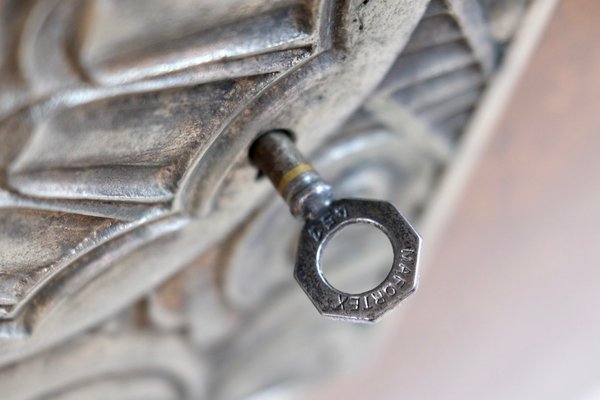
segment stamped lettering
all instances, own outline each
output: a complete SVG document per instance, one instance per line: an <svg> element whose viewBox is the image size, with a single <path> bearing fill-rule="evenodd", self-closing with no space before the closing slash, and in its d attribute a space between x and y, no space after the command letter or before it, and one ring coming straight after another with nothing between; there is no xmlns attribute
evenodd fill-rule
<svg viewBox="0 0 600 400"><path fill-rule="evenodd" d="M373 307L374 306L370 305L370 297L369 295L365 295L364 297L363 295L363 309L366 310L372 309Z"/></svg>
<svg viewBox="0 0 600 400"><path fill-rule="evenodd" d="M371 293L371 296L374 300L375 304L381 304L385 303L385 299L383 294L380 290L376 290Z"/></svg>
<svg viewBox="0 0 600 400"><path fill-rule="evenodd" d="M328 212L321 216L318 220L312 221L310 226L308 228L308 232L311 238L316 242L320 242L323 238L326 233L337 223L348 217L348 212L346 208L342 206L338 206L333 208L331 212Z"/></svg>
<svg viewBox="0 0 600 400"><path fill-rule="evenodd" d="M393 283L400 288L403 287L406 281L405 280L402 276L396 273L395 272L392 276Z"/></svg>
<svg viewBox="0 0 600 400"><path fill-rule="evenodd" d="M413 249L402 249L400 253L401 253L401 259L404 261L408 262L412 262L414 259L414 254L415 250Z"/></svg>
<svg viewBox="0 0 600 400"><path fill-rule="evenodd" d="M319 242L321 239L323 235L323 233L322 229L318 226L313 225L308 228L308 230L309 234L314 241Z"/></svg>
<svg viewBox="0 0 600 400"><path fill-rule="evenodd" d="M374 289L367 293L360 296L346 296L338 295L336 309L351 312L367 311L376 308L386 307L386 299L390 300L397 295L410 279L409 275L412 271L408 264L412 265L414 249L401 249L401 260L397 266L393 268L387 280L382 283L378 288Z"/></svg>
<svg viewBox="0 0 600 400"><path fill-rule="evenodd" d="M394 296L397 292L396 288L393 285L389 284L384 288L385 293L390 296Z"/></svg>
<svg viewBox="0 0 600 400"><path fill-rule="evenodd" d="M411 271L405 264L401 263L399 265L399 270L401 274L409 274Z"/></svg>
<svg viewBox="0 0 600 400"><path fill-rule="evenodd" d="M341 206L337 206L333 208L333 212L337 218L345 218L348 216L348 212L346 208L346 207Z"/></svg>
<svg viewBox="0 0 600 400"><path fill-rule="evenodd" d="M340 295L338 295L338 303L335 308L335 309L344 310L345 308L345 304L348 299L348 297Z"/></svg>
<svg viewBox="0 0 600 400"><path fill-rule="evenodd" d="M320 220L322 224L325 228L326 230L330 230L333 225L335 224L335 220L333 219L333 215L329 213L326 213L326 214L322 216Z"/></svg>
<svg viewBox="0 0 600 400"><path fill-rule="evenodd" d="M392 275L390 280L386 281L379 287L381 289L375 289L367 293L360 296L348 296L338 295L335 309L345 311L355 312L362 311L367 311L374 308L385 307L386 301L386 297L390 299L396 296L401 288L406 284L406 280L398 273L393 275Z"/></svg>
<svg viewBox="0 0 600 400"><path fill-rule="evenodd" d="M336 318L372 322L377 320L386 312L391 309L415 290L417 285L417 263L420 244L420 239L416 233L391 204L383 202L355 199L334 200L329 206L323 207L316 216L307 220L298 249L299 254L296 265L295 275L296 279L322 314ZM366 223L373 225L383 231L390 241L394 250L394 261L385 280L371 289L358 294L341 292L331 285L325 277L321 268L321 255L331 234L349 224Z"/></svg>

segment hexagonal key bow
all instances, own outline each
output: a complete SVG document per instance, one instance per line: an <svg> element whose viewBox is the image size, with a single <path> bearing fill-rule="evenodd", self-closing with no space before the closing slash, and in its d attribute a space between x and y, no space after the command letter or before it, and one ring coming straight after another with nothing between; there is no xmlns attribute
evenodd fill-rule
<svg viewBox="0 0 600 400"><path fill-rule="evenodd" d="M358 199L346 199L334 200L332 190L299 152L288 134L282 131L273 131L259 137L251 147L250 158L271 181L288 204L293 215L306 220L299 241L294 277L321 314L333 318L361 322L374 322L417 289L418 279L418 263L421 239L409 223L392 204L382 201ZM386 278L373 289L360 293L353 294L340 291L331 285L324 276L321 267L321 256L329 240L340 230L349 225L357 223L368 223L381 230L389 238L393 251L393 263Z"/></svg>

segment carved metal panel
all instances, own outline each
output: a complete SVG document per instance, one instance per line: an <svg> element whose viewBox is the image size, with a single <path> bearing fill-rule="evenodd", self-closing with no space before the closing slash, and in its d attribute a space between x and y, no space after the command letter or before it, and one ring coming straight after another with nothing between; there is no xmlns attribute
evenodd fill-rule
<svg viewBox="0 0 600 400"><path fill-rule="evenodd" d="M272 128L288 128L296 133L300 149L313 156L321 172L346 195L383 198L397 203L412 216L421 216L436 182L496 66L500 50L509 40L525 5L518 1L499 2L505 6L472 0L349 0L76 1L72 0L12 1L0 4L0 360L0 390L9 389L13 399L117 398L116 393L147 398L240 398L285 381L290 375L309 379L337 369L352 356L342 351L342 344L374 336L353 327L342 328L322 322L293 283L290 264L297 231L290 223L283 206L246 160L248 146L258 134ZM69 376L106 349L105 361L76 376ZM189 375L191 370L204 377L206 362L214 370L199 387ZM43 379L43 364L65 369ZM313 358L306 353L298 343L311 343ZM22 387L30 379L41 382L38 387ZM152 374L140 366L155 365ZM340 269L335 273L357 280ZM113 376L122 372L133 379ZM179 360L166 361L167 353ZM145 354L144 345L155 349Z"/></svg>

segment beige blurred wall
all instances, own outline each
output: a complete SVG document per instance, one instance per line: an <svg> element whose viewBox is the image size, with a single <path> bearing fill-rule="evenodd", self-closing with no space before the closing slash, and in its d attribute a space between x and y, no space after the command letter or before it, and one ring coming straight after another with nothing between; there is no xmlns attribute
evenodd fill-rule
<svg viewBox="0 0 600 400"><path fill-rule="evenodd" d="M332 383L310 399L406 399L423 400L456 399L600 399L600 0L563 0L558 6L479 165L470 181L433 257L425 267L420 288L400 313L394 334L361 371Z"/></svg>

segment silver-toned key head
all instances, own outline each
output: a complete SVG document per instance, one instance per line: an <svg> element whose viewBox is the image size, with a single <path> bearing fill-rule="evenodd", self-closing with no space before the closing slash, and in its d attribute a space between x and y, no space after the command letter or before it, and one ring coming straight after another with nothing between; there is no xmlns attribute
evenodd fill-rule
<svg viewBox="0 0 600 400"><path fill-rule="evenodd" d="M300 236L294 274L296 280L321 314L332 318L350 320L357 322L375 322L409 295L416 290L418 283L418 263L421 239L409 223L391 203L381 201L354 199L341 199L333 202L315 218L307 220ZM373 289L357 294L342 292L331 285L324 276L320 263L322 254L328 242L335 234L346 226L357 223L365 223L373 225L382 231L389 238L393 251L393 263L386 278Z"/></svg>

